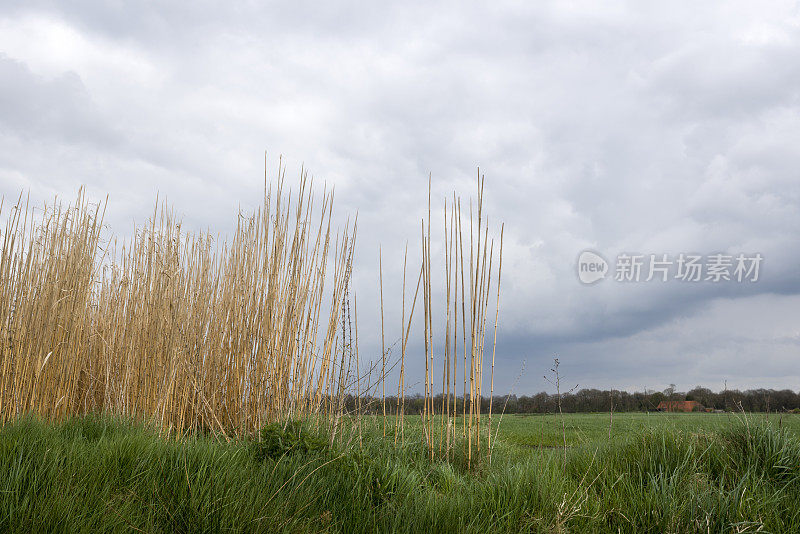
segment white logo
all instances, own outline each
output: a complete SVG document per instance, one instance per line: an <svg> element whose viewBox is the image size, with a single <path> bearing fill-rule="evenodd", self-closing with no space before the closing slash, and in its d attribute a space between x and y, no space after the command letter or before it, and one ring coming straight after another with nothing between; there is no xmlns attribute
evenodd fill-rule
<svg viewBox="0 0 800 534"><path fill-rule="evenodd" d="M578 279L585 284L592 284L604 278L609 268L607 261L600 255L592 251L587 250L582 252L578 257L577 266Z"/></svg>
<svg viewBox="0 0 800 534"><path fill-rule="evenodd" d="M609 264L598 252L586 250L580 253L577 262L577 274L581 283L589 285L604 279L610 270L612 279L617 282L666 282L672 280L678 280L682 282L707 282L718 283L747 282L756 283L760 278L760 268L764 258L760 253L740 253L736 255L719 253L704 256L699 254L681 253L676 258L667 254L637 254L621 253L617 255L614 269L610 269Z"/></svg>

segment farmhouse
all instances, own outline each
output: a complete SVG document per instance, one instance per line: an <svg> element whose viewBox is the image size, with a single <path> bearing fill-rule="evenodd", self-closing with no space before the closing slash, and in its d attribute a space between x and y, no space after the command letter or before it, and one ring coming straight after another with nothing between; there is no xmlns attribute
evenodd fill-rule
<svg viewBox="0 0 800 534"><path fill-rule="evenodd" d="M657 407L657 411L672 412L683 412L702 411L703 407L698 401L661 401Z"/></svg>

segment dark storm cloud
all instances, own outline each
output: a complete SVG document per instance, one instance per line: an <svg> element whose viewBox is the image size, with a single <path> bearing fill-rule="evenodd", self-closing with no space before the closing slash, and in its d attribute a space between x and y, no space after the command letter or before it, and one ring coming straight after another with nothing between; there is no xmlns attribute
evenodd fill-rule
<svg viewBox="0 0 800 534"><path fill-rule="evenodd" d="M505 221L505 252L498 352L499 390L510 389L525 359L528 371L517 387L529 392L547 386L540 379L554 353L561 355L570 376L587 386L639 387L722 379L747 381L746 361L767 360L753 380L766 385L796 383L797 295L800 290L800 150L800 20L796 4L657 3L408 3L389 8L360 2L241 4L163 2L157 3L5 2L0 18L0 189L8 197L27 187L35 198L71 197L81 182L98 198L110 192L112 225L122 235L149 215L157 194L170 200L189 228L231 231L238 210L256 206L262 186L264 149L272 172L282 152L291 178L304 162L319 182L335 185L341 218L359 212L359 248L356 279L365 353L377 354L377 251L382 244L388 326L398 331L403 249L408 239L410 266L419 262L418 226L425 213L429 172L435 209L457 189L467 198L474 190L478 165L487 174L486 208L493 230ZM575 277L575 257L584 249L595 249L611 261L620 253L762 253L762 277L757 284L617 283L610 279L586 288ZM752 306L761 329L741 328Z"/></svg>

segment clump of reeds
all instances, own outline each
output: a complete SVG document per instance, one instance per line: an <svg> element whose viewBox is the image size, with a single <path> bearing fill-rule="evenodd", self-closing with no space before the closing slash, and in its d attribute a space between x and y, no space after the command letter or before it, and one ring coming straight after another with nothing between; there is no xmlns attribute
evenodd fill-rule
<svg viewBox="0 0 800 534"><path fill-rule="evenodd" d="M406 318L406 274L407 252L404 264L402 309L400 371L395 439L402 434L405 387L405 359L415 306L421 287L423 312L425 357L424 405L422 416L423 435L431 458L436 455L451 459L459 434L464 444L468 468L474 455L480 458L482 443L485 439L484 452L490 461L492 446L492 406L496 339L499 312L503 225L500 230L496 269L494 271L495 247L494 238L490 238L488 221L483 212L483 194L484 178L479 175L476 199L469 202L468 229L464 229L461 200L455 193L449 208L445 198L443 209L443 265L438 266L444 273L444 300L442 309L434 308L432 291L431 218L431 196L429 187L427 220L423 218L421 225L421 245L422 261L410 312ZM489 381L490 393L488 420L482 431L481 410L484 382L484 355L487 344L486 331L491 295L495 296L494 327ZM434 316L445 317L444 331L438 343L434 334ZM436 368L441 369L441 405L436 407L434 390L439 381L434 377ZM458 408L459 373L463 384L461 413Z"/></svg>
<svg viewBox="0 0 800 534"><path fill-rule="evenodd" d="M346 388L344 369L353 355L338 332L349 279L355 239L355 224L332 230L333 192L323 191L320 205L304 172L296 195L284 191L282 170L276 188L265 186L263 205L251 216L240 216L232 240L216 244L210 233L187 234L169 209L157 206L149 223L136 231L132 241L120 244L103 234L104 205L91 205L82 192L68 208L56 203L39 211L22 202L0 212L8 221L2 234L2 258L0 262L0 419L6 421L29 411L54 420L70 415L104 411L158 421L167 432L203 427L226 435L252 432L270 422L323 413L333 422Z"/></svg>
<svg viewBox="0 0 800 534"><path fill-rule="evenodd" d="M303 172L296 195L284 192L282 168L276 187L265 185L263 204L251 216L240 215L232 239L217 243L210 233L186 233L171 211L158 202L148 223L135 231L132 240L120 243L104 234L105 203L90 205L82 191L73 205L55 203L38 211L22 200L0 214L6 218L0 263L0 422L31 412L50 419L104 411L157 422L169 433L202 428L226 435L251 434L268 423L312 416L330 427L331 440L336 435L348 396L355 394L359 414L362 390L359 361L357 317L351 313L349 288L357 227L348 223L340 232L332 229L333 192L323 191L320 201ZM481 420L486 334L490 297L496 290L490 384L492 397L502 251L502 226L496 272L493 266L495 248L483 211L483 182L480 178L476 202L469 201L468 230L464 230L461 201L454 193L451 205L444 203L444 333L436 342L432 282L430 186L427 219L422 220L422 259L413 298L406 302L407 246L404 261L399 373L394 440L402 439L404 425L405 361L414 313L422 289L425 353L423 432L430 455L451 458L459 433L468 464L482 448L491 455L491 399L487 426ZM382 368L380 379L386 436L386 357L383 326L383 295L381 274ZM435 406L435 368L441 368L442 405ZM458 408L459 375L463 383L462 412Z"/></svg>

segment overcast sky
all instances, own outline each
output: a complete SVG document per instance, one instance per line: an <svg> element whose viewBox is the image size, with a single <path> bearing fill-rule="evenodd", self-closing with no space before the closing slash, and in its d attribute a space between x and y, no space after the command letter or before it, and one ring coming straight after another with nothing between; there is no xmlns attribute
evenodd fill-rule
<svg viewBox="0 0 800 534"><path fill-rule="evenodd" d="M0 6L0 194L14 198L24 189L39 203L57 196L70 200L84 183L93 199L109 196L108 223L122 237L150 215L157 195L166 196L189 229L230 232L239 210L257 206L263 186L265 150L271 178L282 153L290 183L304 165L318 182L336 186L337 214L360 214L356 275L362 353L379 355L377 248L382 244L388 325L398 324L403 245L409 239L414 262L419 261L419 220L424 216L430 172L435 209L456 189L466 198L474 189L478 166L486 176L485 209L493 229L506 222L496 390L528 393L551 389L542 377L558 355L570 386L629 389L706 386L800 388L800 8L793 2L403 2L392 8L361 2L242 3L233 9L228 2L11 2ZM680 254L762 255L757 281L681 281L670 271L667 281L645 281L650 253L676 260ZM606 278L587 286L577 278L577 257L584 249L597 252L610 263ZM619 253L644 255L645 264L640 282L614 280ZM412 333L412 376L422 377L422 333ZM399 326L390 326L389 339L399 337Z"/></svg>

